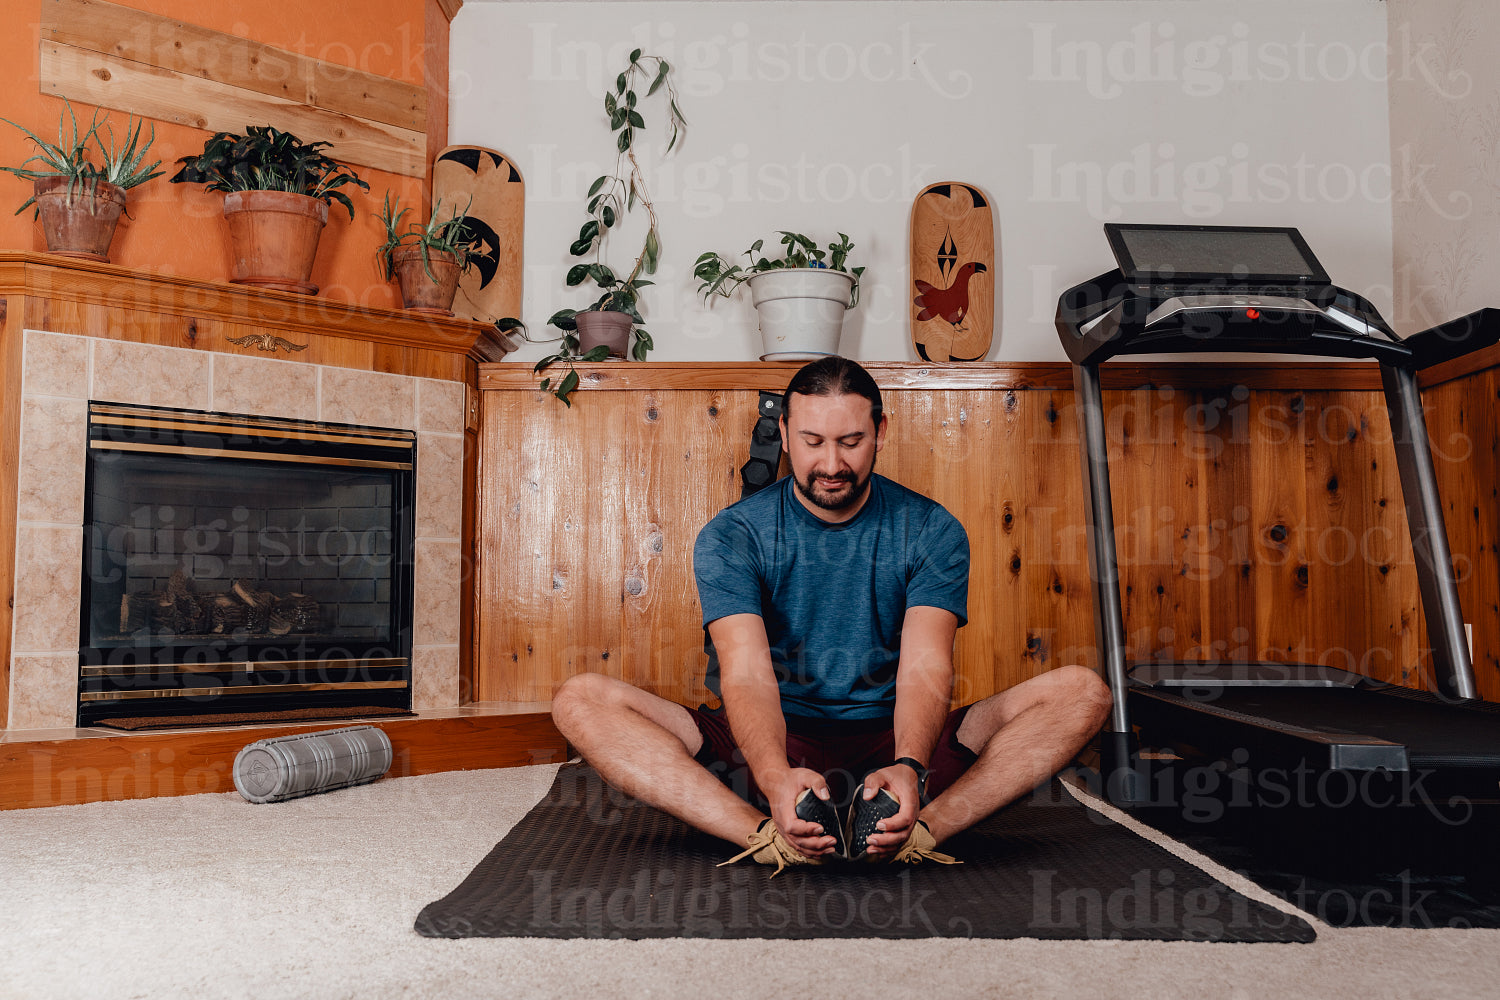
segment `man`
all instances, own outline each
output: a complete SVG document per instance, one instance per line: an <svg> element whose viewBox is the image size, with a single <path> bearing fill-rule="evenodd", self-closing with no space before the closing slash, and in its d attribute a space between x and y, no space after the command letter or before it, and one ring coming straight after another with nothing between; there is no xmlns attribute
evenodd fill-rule
<svg viewBox="0 0 1500 1000"><path fill-rule="evenodd" d="M875 861L950 861L935 846L1025 793L1067 764L1108 715L1109 691L1091 670L1063 666L950 713L955 632L965 622L969 552L963 527L940 505L873 472L889 428L878 388L862 366L833 356L802 367L787 387L780 427L792 474L719 513L699 534L693 559L710 656L706 684L723 702L722 710L691 710L600 674L572 676L555 695L552 714L559 729L611 785L746 850L743 854L773 865L821 863L834 852ZM856 812L852 842L844 843L834 809L843 797Z"/></svg>

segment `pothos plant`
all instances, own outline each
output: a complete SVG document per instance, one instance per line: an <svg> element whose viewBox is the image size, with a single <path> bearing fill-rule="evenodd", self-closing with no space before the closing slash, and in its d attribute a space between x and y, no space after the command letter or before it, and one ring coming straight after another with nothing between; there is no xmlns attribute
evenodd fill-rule
<svg viewBox="0 0 1500 1000"><path fill-rule="evenodd" d="M766 240L756 240L742 256L749 258L749 265L740 265L714 251L702 253L695 262L694 275L699 281L699 291L707 302L715 293L728 298L742 284L758 273L774 270L797 268L825 268L850 274L853 278L849 308L858 305L860 279L866 267L848 267L848 257L855 246L846 234L840 233L838 242L830 242L825 251L808 237L797 232L779 231L781 256L768 256L762 253Z"/></svg>
<svg viewBox="0 0 1500 1000"><path fill-rule="evenodd" d="M603 361L608 355L608 348L602 346L580 353L576 316L581 312L617 311L627 314L633 322L629 357L642 362L654 345L639 311L640 290L654 283L644 276L656 273L661 247L656 215L635 150L637 132L646 129L637 88L644 84L646 99L664 88L670 136L665 151L671 153L687 126L679 109L669 62L637 48L630 53L629 63L606 92L603 102L618 153L613 171L596 179L587 191L587 218L569 249L571 256L590 259L569 268L565 281L569 288L591 283L600 291L595 302L583 309L561 309L548 322L562 332L561 350L538 361L533 371L540 373L556 364L566 365L567 371L561 378L545 377L540 387L571 407L569 395L579 384L575 363ZM648 224L641 247L629 271L622 277L605 262L609 233L638 205L646 211Z"/></svg>

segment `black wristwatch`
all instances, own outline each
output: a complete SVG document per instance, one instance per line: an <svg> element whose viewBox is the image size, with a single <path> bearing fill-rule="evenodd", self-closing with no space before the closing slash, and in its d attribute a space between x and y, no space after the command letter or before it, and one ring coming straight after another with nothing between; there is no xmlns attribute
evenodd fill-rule
<svg viewBox="0 0 1500 1000"><path fill-rule="evenodd" d="M912 757L902 757L893 761L893 765L900 764L908 766L916 773L918 781L919 796L925 803L928 769Z"/></svg>

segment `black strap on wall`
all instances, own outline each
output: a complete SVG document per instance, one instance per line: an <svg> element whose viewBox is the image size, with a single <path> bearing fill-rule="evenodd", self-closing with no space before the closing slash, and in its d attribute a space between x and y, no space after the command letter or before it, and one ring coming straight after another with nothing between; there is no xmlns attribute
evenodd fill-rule
<svg viewBox="0 0 1500 1000"><path fill-rule="evenodd" d="M773 483L778 477L781 449L779 422L782 412L782 395L761 391L759 395L758 418L753 428L749 452L751 457L740 469L742 481L742 499Z"/></svg>

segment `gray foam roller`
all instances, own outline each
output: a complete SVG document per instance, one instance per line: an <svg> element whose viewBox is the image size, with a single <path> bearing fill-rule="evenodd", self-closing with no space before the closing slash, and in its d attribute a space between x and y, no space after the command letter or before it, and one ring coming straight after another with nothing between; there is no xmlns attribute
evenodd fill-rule
<svg viewBox="0 0 1500 1000"><path fill-rule="evenodd" d="M393 761L392 745L383 730L371 725L265 739L246 745L236 756L233 768L234 785L243 797L254 803L276 802L375 781L388 771Z"/></svg>

